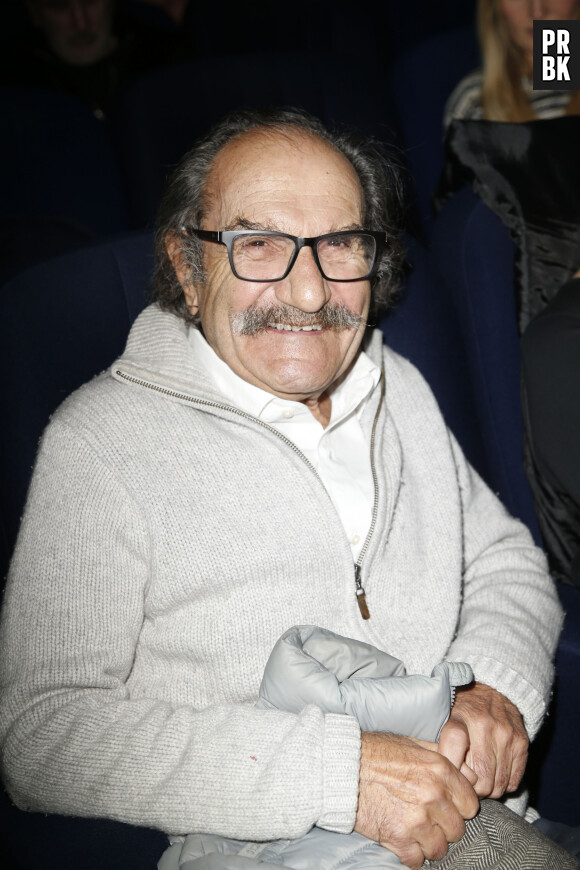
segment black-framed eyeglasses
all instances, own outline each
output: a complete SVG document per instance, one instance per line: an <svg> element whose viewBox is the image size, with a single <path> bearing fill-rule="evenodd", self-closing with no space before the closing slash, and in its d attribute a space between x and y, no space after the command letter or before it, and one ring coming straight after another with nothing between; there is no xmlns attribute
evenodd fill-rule
<svg viewBox="0 0 580 870"><path fill-rule="evenodd" d="M201 240L223 244L227 248L230 266L234 275L241 280L256 282L273 282L283 280L290 272L302 247L310 247L317 266L324 278L329 281L352 282L371 278L376 270L378 260L386 242L386 233L366 230L346 230L314 237L299 237L274 231L237 230L219 231L207 231L188 226L182 230L189 235L194 235Z"/></svg>

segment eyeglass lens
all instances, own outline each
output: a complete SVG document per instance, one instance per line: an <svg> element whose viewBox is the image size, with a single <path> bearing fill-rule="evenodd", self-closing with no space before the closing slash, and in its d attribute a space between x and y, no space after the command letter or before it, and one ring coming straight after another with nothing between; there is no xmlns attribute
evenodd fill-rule
<svg viewBox="0 0 580 870"><path fill-rule="evenodd" d="M234 237L232 248L232 256L235 270L241 278L253 280L279 280L285 273L295 250L295 242L290 238L273 234L261 234L257 232ZM373 268L376 250L376 242L374 237L363 233L354 232L328 236L319 240L316 244L317 253L322 271L328 280L354 280L366 277Z"/></svg>

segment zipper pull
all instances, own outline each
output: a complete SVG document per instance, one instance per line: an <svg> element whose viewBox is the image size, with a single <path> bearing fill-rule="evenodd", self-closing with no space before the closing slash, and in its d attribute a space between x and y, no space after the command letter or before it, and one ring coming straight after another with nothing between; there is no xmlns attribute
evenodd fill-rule
<svg viewBox="0 0 580 870"><path fill-rule="evenodd" d="M364 620L370 619L370 613L366 601L366 597L365 593L362 589L356 593L357 601L361 615Z"/></svg>
<svg viewBox="0 0 580 870"><path fill-rule="evenodd" d="M364 589L362 585L360 574L361 574L361 568L358 563L354 565L355 573L356 597L360 612L364 621L370 619L370 613L366 601L366 597Z"/></svg>

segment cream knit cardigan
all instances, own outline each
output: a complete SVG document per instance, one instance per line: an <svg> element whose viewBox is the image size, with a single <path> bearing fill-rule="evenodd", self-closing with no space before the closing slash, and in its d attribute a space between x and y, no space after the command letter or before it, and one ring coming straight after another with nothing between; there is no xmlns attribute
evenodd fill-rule
<svg viewBox="0 0 580 870"><path fill-rule="evenodd" d="M186 323L152 305L136 320L124 355L111 369L72 395L56 412L43 438L6 592L0 642L2 771L12 797L21 807L48 812L110 817L175 833L203 831L252 840L302 836L313 824L350 832L356 813L360 738L357 721L309 706L300 715L254 708L264 666L276 639L293 624L315 624L386 649L412 672L428 673L443 658L470 663L477 679L496 687L518 705L531 736L537 731L549 701L553 655L561 624L561 609L543 557L521 524L510 517L465 461L423 379L409 363L385 348L386 400L380 413L375 451L379 491L377 524L361 569L372 619L363 623L356 604L352 556L341 522L321 481L302 455L266 426L224 407L190 352ZM378 387L366 407L361 424L369 434L379 399ZM380 363L381 335L376 332L366 352Z"/></svg>

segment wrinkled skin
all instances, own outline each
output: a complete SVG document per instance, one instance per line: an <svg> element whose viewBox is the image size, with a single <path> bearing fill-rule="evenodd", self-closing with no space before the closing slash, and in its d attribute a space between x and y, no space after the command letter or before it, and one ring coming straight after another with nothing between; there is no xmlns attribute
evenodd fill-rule
<svg viewBox="0 0 580 870"><path fill-rule="evenodd" d="M449 842L459 841L465 830L465 819L474 817L479 807L477 795L466 777L447 759L437 751L437 744L389 734L363 733L362 738L361 761L359 780L359 798L355 827L356 831L376 841L396 854L404 865L413 869L421 867L425 858L438 859L446 854Z"/></svg>
<svg viewBox="0 0 580 870"><path fill-rule="evenodd" d="M517 789L525 770L529 741L519 711L505 696L488 686L477 683L471 688L457 691L456 700L449 719L442 731L439 743L439 751L452 761L457 768L466 763L477 777L474 787L479 797L498 798Z"/></svg>
<svg viewBox="0 0 580 870"><path fill-rule="evenodd" d="M527 758L528 740L519 711L506 697L489 686L477 683L458 691L453 709L437 744L386 734L363 734L359 786L359 799L355 830L389 848L408 868L419 868L426 859L440 859L446 854L449 843L459 841L465 830L465 820L476 815L481 797L498 798L517 789L523 775Z"/></svg>

